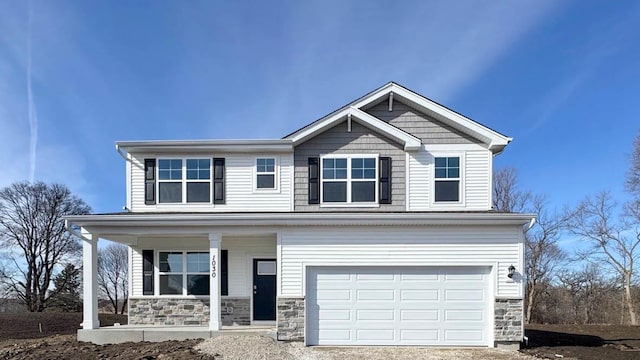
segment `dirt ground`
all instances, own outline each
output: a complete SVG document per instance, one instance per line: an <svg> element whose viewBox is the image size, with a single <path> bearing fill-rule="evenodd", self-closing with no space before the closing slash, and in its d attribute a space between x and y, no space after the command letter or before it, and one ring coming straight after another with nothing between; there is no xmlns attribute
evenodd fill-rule
<svg viewBox="0 0 640 360"><path fill-rule="evenodd" d="M193 349L202 340L173 341L158 343L131 343L108 345L103 346L80 342L76 341L76 333L82 320L82 313L20 313L16 314L0 314L0 359L34 359L121 359L125 360L181 359L212 359L214 358L200 353ZM100 314L99 318L102 326L111 326L116 322L127 324L127 315Z"/></svg>
<svg viewBox="0 0 640 360"><path fill-rule="evenodd" d="M203 359L214 359L214 357L202 354L193 348L203 340L171 341L159 343L151 343L147 342L106 345L98 345L76 341L76 335L55 335L50 337L35 339L5 340L0 342L0 359L32 360L57 359L76 359L80 360L99 359L148 360L157 360L184 359L188 360Z"/></svg>
<svg viewBox="0 0 640 360"><path fill-rule="evenodd" d="M114 358L127 360L178 359L215 359L199 352L193 349L202 340L172 341L157 343L130 343L110 345L100 345L78 342L75 334L82 320L82 314L66 313L43 313L39 314L0 314L0 359L107 359ZM526 334L529 339L529 346L521 352L543 359L571 359L594 360L640 360L640 326L596 325L527 325ZM116 322L127 324L126 316L101 314L100 319L102 325L111 325Z"/></svg>
<svg viewBox="0 0 640 360"><path fill-rule="evenodd" d="M602 325L528 325L525 332L529 340L529 347L522 352L544 359L558 359L560 354L565 359L598 360L636 360L640 359L640 326Z"/></svg>

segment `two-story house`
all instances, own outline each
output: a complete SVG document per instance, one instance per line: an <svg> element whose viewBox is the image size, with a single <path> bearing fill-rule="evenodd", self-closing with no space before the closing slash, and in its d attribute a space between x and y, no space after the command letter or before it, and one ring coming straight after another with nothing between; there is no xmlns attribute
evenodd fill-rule
<svg viewBox="0 0 640 360"><path fill-rule="evenodd" d="M129 245L129 326L198 326L215 332L227 325L274 324L279 340L303 341L308 345L412 345L485 346L512 345L522 341L524 226L534 223L532 215L492 211L492 158L503 151L511 139L395 83L388 83L280 140L252 140L123 141L115 144L126 165L126 213L68 216L68 229L82 229L84 278L84 323L79 335L98 330L96 274L98 238Z"/></svg>

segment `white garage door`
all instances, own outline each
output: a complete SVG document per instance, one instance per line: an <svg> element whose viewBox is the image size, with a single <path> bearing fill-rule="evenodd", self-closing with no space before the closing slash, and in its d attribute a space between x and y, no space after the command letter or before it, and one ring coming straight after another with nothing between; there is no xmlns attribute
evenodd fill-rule
<svg viewBox="0 0 640 360"><path fill-rule="evenodd" d="M489 346L489 328L493 318L488 314L490 302L489 279L489 268L469 267L447 268L400 267L312 267L307 271L307 325L307 345L430 345L453 346Z"/></svg>

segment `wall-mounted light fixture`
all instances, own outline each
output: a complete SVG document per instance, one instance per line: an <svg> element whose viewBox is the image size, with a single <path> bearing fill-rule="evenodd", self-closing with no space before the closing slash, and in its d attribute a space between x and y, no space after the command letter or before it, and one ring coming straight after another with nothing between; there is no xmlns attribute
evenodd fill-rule
<svg viewBox="0 0 640 360"><path fill-rule="evenodd" d="M514 275L516 268L515 269L514 265L510 265L508 268L508 272L507 276L510 278L512 278Z"/></svg>

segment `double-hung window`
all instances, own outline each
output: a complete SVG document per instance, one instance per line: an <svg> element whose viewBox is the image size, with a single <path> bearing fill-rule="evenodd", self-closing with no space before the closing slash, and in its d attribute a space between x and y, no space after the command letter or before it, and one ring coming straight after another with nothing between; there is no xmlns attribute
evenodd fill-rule
<svg viewBox="0 0 640 360"><path fill-rule="evenodd" d="M209 272L209 252L204 252L158 251L159 263L159 295L209 295L209 281L210 277Z"/></svg>
<svg viewBox="0 0 640 360"><path fill-rule="evenodd" d="M211 159L190 159L158 159L158 203L211 203Z"/></svg>
<svg viewBox="0 0 640 360"><path fill-rule="evenodd" d="M460 157L435 157L435 182L434 186L435 196L435 202L460 202L460 187L461 179L460 172Z"/></svg>
<svg viewBox="0 0 640 360"><path fill-rule="evenodd" d="M256 158L256 189L276 189L276 162L275 158Z"/></svg>
<svg viewBox="0 0 640 360"><path fill-rule="evenodd" d="M377 189L378 185L377 180L377 156L373 155L363 155L333 156L322 157L321 163L321 181L322 203L344 203L348 204L367 203L377 203Z"/></svg>

